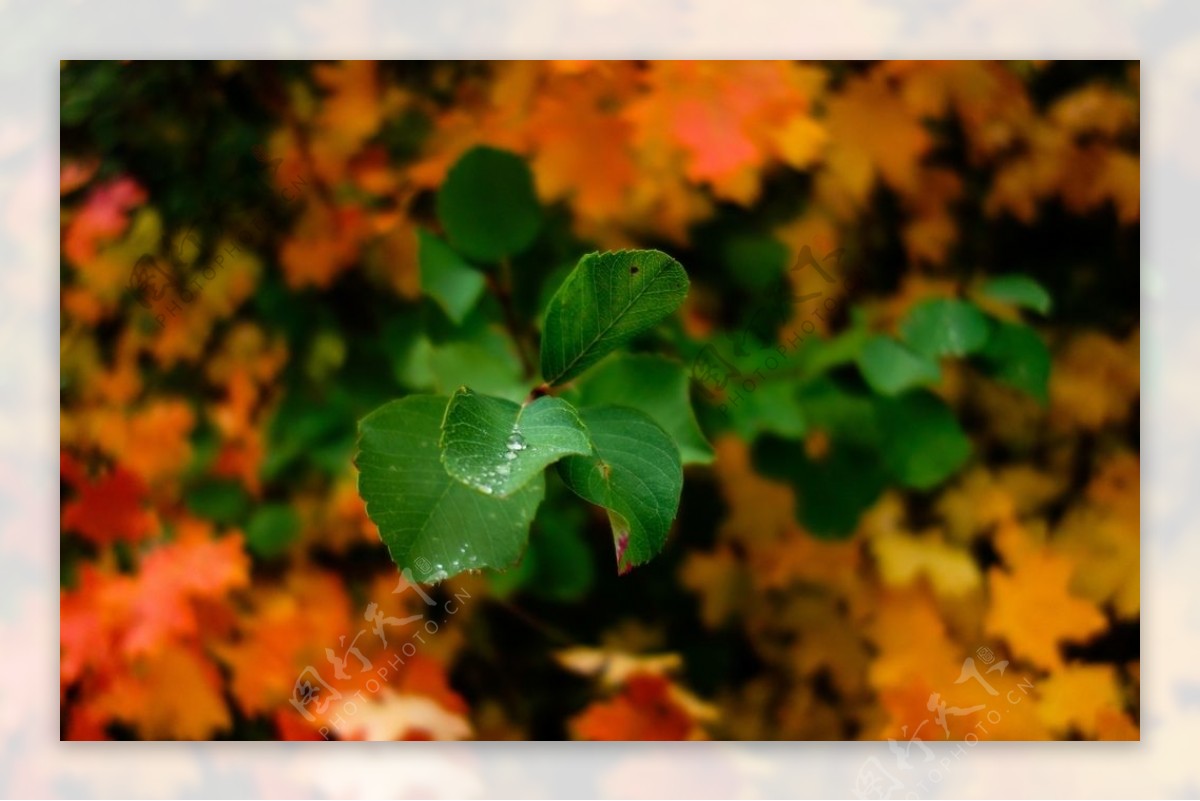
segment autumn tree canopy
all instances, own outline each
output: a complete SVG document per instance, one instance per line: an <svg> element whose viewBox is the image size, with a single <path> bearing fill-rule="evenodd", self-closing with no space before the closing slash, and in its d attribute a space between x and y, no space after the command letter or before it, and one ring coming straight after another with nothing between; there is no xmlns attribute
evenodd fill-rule
<svg viewBox="0 0 1200 801"><path fill-rule="evenodd" d="M63 739L894 739L922 758L912 740L1139 738L1139 69L1127 62L363 62L65 62L61 76L61 690Z"/></svg>

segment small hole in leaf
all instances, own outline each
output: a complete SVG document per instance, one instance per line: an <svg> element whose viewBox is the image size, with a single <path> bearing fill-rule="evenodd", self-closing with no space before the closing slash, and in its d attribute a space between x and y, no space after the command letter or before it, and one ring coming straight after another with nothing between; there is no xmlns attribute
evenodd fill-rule
<svg viewBox="0 0 1200 801"><path fill-rule="evenodd" d="M630 273L631 275L636 274L639 272L639 267L635 265L630 268Z"/></svg>

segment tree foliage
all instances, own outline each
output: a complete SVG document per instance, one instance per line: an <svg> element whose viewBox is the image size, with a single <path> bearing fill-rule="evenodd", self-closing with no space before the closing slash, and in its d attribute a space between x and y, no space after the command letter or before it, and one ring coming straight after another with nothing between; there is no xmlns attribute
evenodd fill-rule
<svg viewBox="0 0 1200 801"><path fill-rule="evenodd" d="M270 738L911 739L1136 739L1139 719L1139 85L1137 64L1114 62L616 62L458 63L65 62L61 78L62 533L61 678L64 738ZM982 735L975 724L992 711L1003 719Z"/></svg>

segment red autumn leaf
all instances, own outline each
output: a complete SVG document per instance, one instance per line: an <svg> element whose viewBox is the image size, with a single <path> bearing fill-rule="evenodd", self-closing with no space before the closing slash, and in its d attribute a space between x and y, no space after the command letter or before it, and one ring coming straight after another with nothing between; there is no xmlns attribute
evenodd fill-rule
<svg viewBox="0 0 1200 801"><path fill-rule="evenodd" d="M147 194L132 178L122 177L96 187L89 194L83 206L68 224L63 240L63 253L75 266L84 267L95 258L97 247L101 242L115 239L124 231L128 223L128 210L145 202Z"/></svg>
<svg viewBox="0 0 1200 801"><path fill-rule="evenodd" d="M62 473L78 487L79 495L75 500L65 506L62 513L62 526L64 530L74 531L99 546L109 545L118 541L137 542L154 534L159 529L155 514L144 507L146 487L137 475L119 466L108 474L90 482L83 476L76 463L64 454Z"/></svg>

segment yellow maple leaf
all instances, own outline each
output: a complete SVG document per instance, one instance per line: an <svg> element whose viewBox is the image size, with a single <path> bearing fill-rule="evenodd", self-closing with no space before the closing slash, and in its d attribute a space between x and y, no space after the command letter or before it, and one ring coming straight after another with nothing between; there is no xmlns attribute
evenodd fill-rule
<svg viewBox="0 0 1200 801"><path fill-rule="evenodd" d="M1078 563L1071 587L1081 596L1099 603L1111 603L1117 614L1126 619L1136 618L1140 608L1140 490L1139 461L1135 454L1120 453L1108 460L1088 485L1086 502L1072 507L1064 517L1056 532L1054 548Z"/></svg>
<svg viewBox="0 0 1200 801"><path fill-rule="evenodd" d="M1049 729L1061 738L1074 730L1089 738L1095 739L1100 736L1102 718L1106 713L1123 715L1121 695L1115 668L1111 665L1092 665L1073 663L1063 667L1038 683L1038 714ZM1114 720L1104 720L1105 726L1112 726Z"/></svg>
<svg viewBox="0 0 1200 801"><path fill-rule="evenodd" d="M969 551L948 544L935 532L919 535L898 531L891 531L876 535L871 540L871 547L879 567L880 575L886 585L894 587L908 586L924 576L938 596L950 598L959 597L979 589L983 578Z"/></svg>
<svg viewBox="0 0 1200 801"><path fill-rule="evenodd" d="M711 553L692 552L688 554L680 570L679 579L682 586L699 595L701 620L710 628L719 628L742 609L752 581L740 561L734 558L729 547L722 547Z"/></svg>
<svg viewBox="0 0 1200 801"><path fill-rule="evenodd" d="M1125 419L1140 392L1140 367L1136 333L1124 344L1100 332L1089 330L1073 338L1055 358L1050 380L1050 406L1051 420L1060 427L1094 430Z"/></svg>

